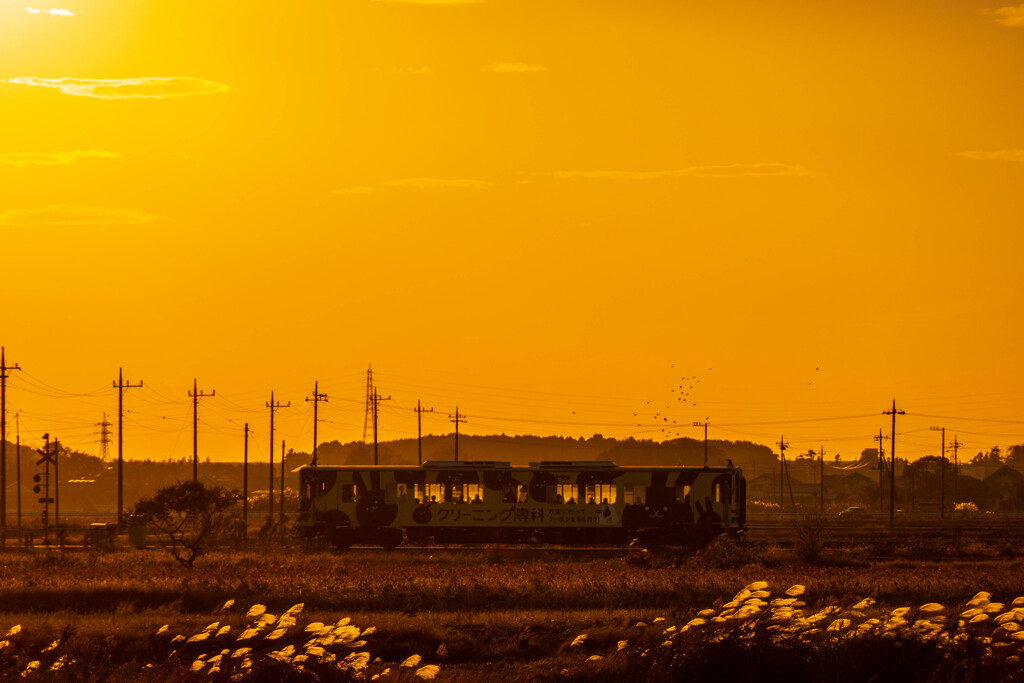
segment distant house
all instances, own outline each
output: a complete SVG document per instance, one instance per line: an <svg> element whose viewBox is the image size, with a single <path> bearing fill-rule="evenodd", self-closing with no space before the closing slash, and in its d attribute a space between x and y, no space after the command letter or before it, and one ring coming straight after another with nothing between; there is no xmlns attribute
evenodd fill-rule
<svg viewBox="0 0 1024 683"><path fill-rule="evenodd" d="M793 503L801 507L813 509L821 507L822 486L819 481L805 482L791 476L789 481L782 480L777 472L769 474L763 474L747 482L747 499L780 504L787 508ZM839 474L826 474L824 478L824 506L872 504L877 499L878 483L857 471ZM781 497L780 501L780 486L782 486Z"/></svg>
<svg viewBox="0 0 1024 683"><path fill-rule="evenodd" d="M1015 512L1024 511L1024 475L1012 468L1004 465L995 471L983 480L984 489L980 494L978 502L986 509L996 512Z"/></svg>

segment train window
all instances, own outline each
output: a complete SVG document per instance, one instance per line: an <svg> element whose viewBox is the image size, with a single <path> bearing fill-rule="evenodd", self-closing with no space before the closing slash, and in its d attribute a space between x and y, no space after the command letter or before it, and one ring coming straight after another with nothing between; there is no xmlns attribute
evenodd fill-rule
<svg viewBox="0 0 1024 683"><path fill-rule="evenodd" d="M684 503L688 502L687 497L689 496L691 487L688 485L677 485L675 489L675 495L676 503Z"/></svg>
<svg viewBox="0 0 1024 683"><path fill-rule="evenodd" d="M341 500L342 503L350 503L355 501L355 487L351 484L342 484L340 488Z"/></svg>
<svg viewBox="0 0 1024 683"><path fill-rule="evenodd" d="M519 494L519 484L515 482L507 485L502 489L502 503L514 503L517 501Z"/></svg>
<svg viewBox="0 0 1024 683"><path fill-rule="evenodd" d="M478 502L482 502L482 487L478 484L472 483L463 485L463 492L464 496L463 501L469 503Z"/></svg>
<svg viewBox="0 0 1024 683"><path fill-rule="evenodd" d="M426 485L424 484L416 484L414 491L415 498L414 502L421 503L427 500Z"/></svg>
<svg viewBox="0 0 1024 683"><path fill-rule="evenodd" d="M646 487L642 484L625 484L622 486L624 503L628 505L641 505L645 504L645 499Z"/></svg>
<svg viewBox="0 0 1024 683"><path fill-rule="evenodd" d="M575 484L557 484L557 494L559 497L558 502L569 504L575 504L579 502L576 499L576 492L577 488Z"/></svg>
<svg viewBox="0 0 1024 683"><path fill-rule="evenodd" d="M616 502L616 486L609 484L593 484L585 486L585 502L588 504L612 504Z"/></svg>
<svg viewBox="0 0 1024 683"><path fill-rule="evenodd" d="M444 493L444 485L442 484L432 483L434 484L427 484L426 487L425 502L444 503L446 500Z"/></svg>
<svg viewBox="0 0 1024 683"><path fill-rule="evenodd" d="M720 484L716 484L713 486L713 490L716 504L721 502L721 490L722 488Z"/></svg>
<svg viewBox="0 0 1024 683"><path fill-rule="evenodd" d="M407 484L401 484L389 483L385 485L385 502L389 504L394 504L400 502L407 502L406 497L408 489Z"/></svg>

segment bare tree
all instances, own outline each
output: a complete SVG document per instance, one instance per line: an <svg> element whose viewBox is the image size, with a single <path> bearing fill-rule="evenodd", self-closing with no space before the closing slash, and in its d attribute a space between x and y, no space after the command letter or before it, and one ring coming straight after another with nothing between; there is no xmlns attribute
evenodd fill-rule
<svg viewBox="0 0 1024 683"><path fill-rule="evenodd" d="M224 513L240 499L239 493L215 486L208 487L197 481L186 481L162 488L151 498L142 499L136 504L134 512L137 518L144 522L155 533L162 546L183 566L191 568L196 560L204 551L204 544L227 520Z"/></svg>

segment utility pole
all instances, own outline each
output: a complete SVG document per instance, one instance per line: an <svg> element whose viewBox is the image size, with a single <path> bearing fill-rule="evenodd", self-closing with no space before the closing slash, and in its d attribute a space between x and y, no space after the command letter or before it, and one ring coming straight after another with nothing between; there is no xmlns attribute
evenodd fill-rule
<svg viewBox="0 0 1024 683"><path fill-rule="evenodd" d="M318 392L318 381L314 385L314 390L312 398L308 397L304 400L308 402L312 401L314 405L313 440L312 460L311 465L315 467L318 462L317 457L318 439L317 435L318 419L318 403L321 401L327 402L329 396Z"/></svg>
<svg viewBox="0 0 1024 683"><path fill-rule="evenodd" d="M422 408L420 400L418 398L416 410L414 409L417 414L418 432L418 465L422 467L422 414L426 412L433 412L434 408L426 409Z"/></svg>
<svg viewBox="0 0 1024 683"><path fill-rule="evenodd" d="M270 429L269 468L268 507L268 519L272 520L273 514L274 482L274 461L273 457L274 449L274 414L277 409L286 407L290 407L290 401L286 404L282 404L274 401L274 395L272 390L271 395L270 402L265 405L270 409Z"/></svg>
<svg viewBox="0 0 1024 683"><path fill-rule="evenodd" d="M458 405L454 417L449 414L449 420L455 424L455 462L458 462L459 424L467 421L465 415L460 415Z"/></svg>
<svg viewBox="0 0 1024 683"><path fill-rule="evenodd" d="M245 538L247 538L248 522L248 454L249 428L249 424L245 422L244 429L243 473L243 523Z"/></svg>
<svg viewBox="0 0 1024 683"><path fill-rule="evenodd" d="M780 435L780 441L775 445L778 445L780 449L780 513L784 508L784 490L785 468L785 458L784 453L790 444L784 441L784 437Z"/></svg>
<svg viewBox="0 0 1024 683"><path fill-rule="evenodd" d="M881 427L878 436L873 438L878 442L878 465L879 487L879 514L884 510L884 481L885 461L884 456L883 439L890 438L883 435Z"/></svg>
<svg viewBox="0 0 1024 683"><path fill-rule="evenodd" d="M20 438L20 412L15 412L16 424L16 470L17 492L17 511L18 529L21 530L22 526L22 493L21 489Z"/></svg>
<svg viewBox="0 0 1024 683"><path fill-rule="evenodd" d="M824 449L823 444L820 448L819 462L820 470L819 476L820 490L819 494L820 504L820 511L824 513L824 469L823 465Z"/></svg>
<svg viewBox="0 0 1024 683"><path fill-rule="evenodd" d="M940 483L940 518L944 518L945 508L945 469L946 465L945 450L945 431L944 427L931 426L929 430L936 431L941 431L941 436Z"/></svg>
<svg viewBox="0 0 1024 683"><path fill-rule="evenodd" d="M137 384L132 384L123 380L123 369L119 367L119 373L118 380L112 385L118 389L118 440L117 495L118 525L123 525L124 520L123 517L123 400L126 389L142 387L144 383L140 380Z"/></svg>
<svg viewBox="0 0 1024 683"><path fill-rule="evenodd" d="M958 494L957 488L958 486L958 448L964 445L961 441L960 443L956 435L952 444L949 445L953 448L954 457L953 488L953 501L954 509L957 502Z"/></svg>
<svg viewBox="0 0 1024 683"><path fill-rule="evenodd" d="M283 520L284 514L284 502L285 480L285 440L281 440L281 478L280 487L279 510L279 517Z"/></svg>
<svg viewBox="0 0 1024 683"><path fill-rule="evenodd" d="M692 426L699 427L704 427L704 468L707 469L708 467L708 419L706 418L704 422L694 422Z"/></svg>
<svg viewBox="0 0 1024 683"><path fill-rule="evenodd" d="M197 437L198 415L198 398L215 396L215 389L208 394L199 391L197 387L197 380L194 378L194 389L188 394L193 400L193 481L198 482L198 460Z"/></svg>
<svg viewBox="0 0 1024 683"><path fill-rule="evenodd" d="M391 396L383 397L378 394L375 386L371 395L372 407L373 438L374 446L374 465L378 466L378 414L380 401L390 400Z"/></svg>
<svg viewBox="0 0 1024 683"><path fill-rule="evenodd" d="M8 377L8 371L22 369L16 364L10 367L6 364L4 347L0 347L0 529L6 529L7 525L6 517L7 513L7 504L6 493L7 485L6 480L7 476L6 453L6 381Z"/></svg>
<svg viewBox="0 0 1024 683"><path fill-rule="evenodd" d="M894 527L895 513L895 429L896 415L905 415L905 411L901 409L897 411L895 399L893 398L892 409L888 411L884 411L883 414L892 416L891 442L890 457L891 464L890 473L890 527Z"/></svg>

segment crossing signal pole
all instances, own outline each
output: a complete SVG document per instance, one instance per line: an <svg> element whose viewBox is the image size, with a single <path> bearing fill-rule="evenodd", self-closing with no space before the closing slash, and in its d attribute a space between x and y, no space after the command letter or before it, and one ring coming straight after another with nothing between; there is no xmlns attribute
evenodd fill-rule
<svg viewBox="0 0 1024 683"><path fill-rule="evenodd" d="M418 465L422 467L422 414L435 411L433 408L427 409L422 408L420 400L418 399L416 408L414 409L417 414L418 434L418 438L417 442L418 446Z"/></svg>
<svg viewBox="0 0 1024 683"><path fill-rule="evenodd" d="M784 442L784 437L780 436L780 442L778 442L780 449L780 513L784 505L783 481L783 476L788 487L791 505L791 507L795 512L795 500L793 495L792 486L788 471L788 466L785 461L784 452L789 446L788 442Z"/></svg>
<svg viewBox="0 0 1024 683"><path fill-rule="evenodd" d="M372 407L373 436L374 446L374 466L378 465L378 419L379 405L380 401L392 400L390 396L384 397L380 396L374 386L371 397Z"/></svg>
<svg viewBox="0 0 1024 683"><path fill-rule="evenodd" d="M42 456L35 465L44 465L44 473L34 475L33 480L37 483L32 490L37 494L43 494L37 501L44 505L42 516L44 535L48 535L49 523L49 505L56 500L50 497L50 463L56 465L56 454L55 449L51 451L49 433L43 435L44 443L44 449L35 449Z"/></svg>
<svg viewBox="0 0 1024 683"><path fill-rule="evenodd" d="M284 515L284 502L285 480L285 440L281 440L281 469L280 486L279 509L279 517L283 519Z"/></svg>
<svg viewBox="0 0 1024 683"><path fill-rule="evenodd" d="M308 402L313 402L314 406L313 439L313 445L311 465L315 467L318 462L317 456L318 442L317 432L318 422L318 405L319 401L328 402L328 395L318 392L318 382L315 382L313 396L305 399Z"/></svg>
<svg viewBox="0 0 1024 683"><path fill-rule="evenodd" d="M6 364L4 347L0 347L0 529L7 529L7 500L6 496L7 482L6 445L6 383L9 371L22 369L16 364L10 366Z"/></svg>
<svg viewBox="0 0 1024 683"><path fill-rule="evenodd" d="M940 483L940 518L944 518L945 508L945 469L946 465L945 448L945 431L944 427L931 426L929 430L936 431L941 431L941 436Z"/></svg>
<svg viewBox="0 0 1024 683"><path fill-rule="evenodd" d="M455 455L454 459L457 463L459 459L458 455L459 451L458 444L459 446L459 423L467 423L466 417L460 414L458 405L454 416L449 415L449 420L455 424Z"/></svg>
<svg viewBox="0 0 1024 683"><path fill-rule="evenodd" d="M895 428L897 415L905 415L905 411L901 409L897 410L895 400L893 398L892 409L888 411L884 411L883 414L892 416L890 460L891 464L889 475L890 475L890 527L894 527L895 512Z"/></svg>
<svg viewBox="0 0 1024 683"><path fill-rule="evenodd" d="M272 390L270 402L265 405L270 409L270 420L269 477L268 500L268 518L272 520L274 491L274 460L273 456L275 443L274 442L274 414L276 409L291 407L290 401L286 404L282 404L274 401L274 395Z"/></svg>
<svg viewBox="0 0 1024 683"><path fill-rule="evenodd" d="M137 388L144 386L141 380L135 385L130 382L126 382L123 378L123 369L119 367L119 373L118 380L112 385L118 389L118 455L117 478L117 498L118 524L122 525L124 521L123 516L123 400L126 389Z"/></svg>
<svg viewBox="0 0 1024 683"><path fill-rule="evenodd" d="M188 394L193 400L193 481L198 482L198 452L197 443L198 421L198 402L200 398L215 396L215 389L208 394L198 390L197 385L197 380L194 378L194 388Z"/></svg>
<svg viewBox="0 0 1024 683"><path fill-rule="evenodd" d="M708 421L706 418L704 422L694 422L692 426L699 427L703 427L704 431L704 469L708 468Z"/></svg>

